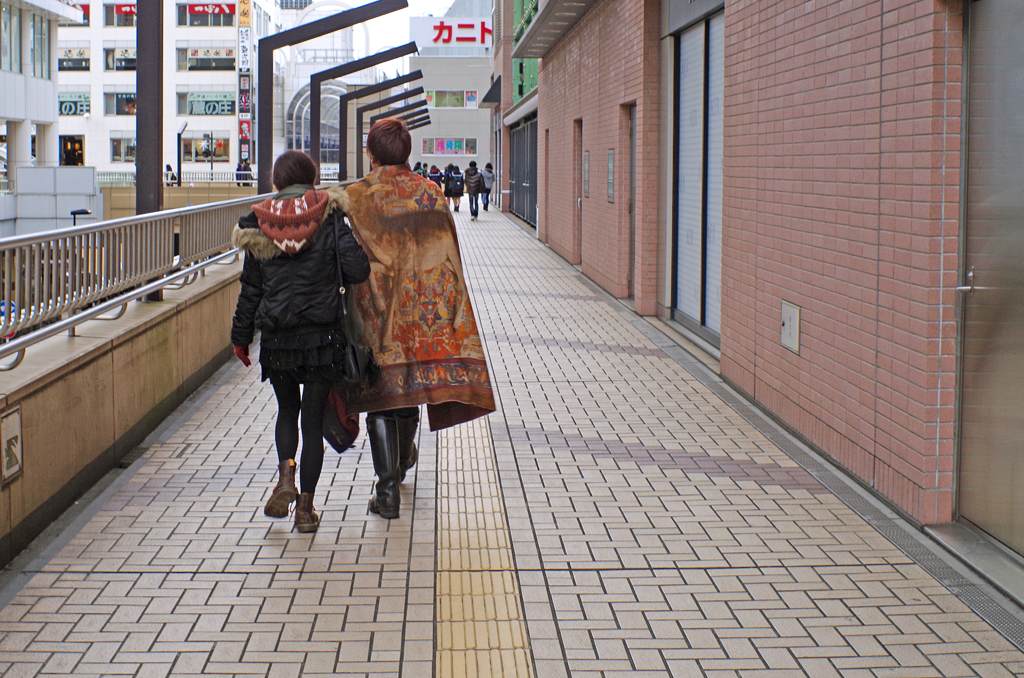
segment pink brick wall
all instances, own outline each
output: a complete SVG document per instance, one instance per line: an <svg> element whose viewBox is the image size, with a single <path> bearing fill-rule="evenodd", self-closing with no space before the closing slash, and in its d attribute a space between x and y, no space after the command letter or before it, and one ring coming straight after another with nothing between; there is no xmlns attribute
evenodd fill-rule
<svg viewBox="0 0 1024 678"><path fill-rule="evenodd" d="M890 500L924 523L948 522L952 516L955 337L954 299L958 260L962 18L959 0L818 1L786 0L771 2L726 2L726 100L722 357L722 374ZM780 302L802 307L800 356L780 347Z"/></svg>
<svg viewBox="0 0 1024 678"><path fill-rule="evenodd" d="M657 279L657 246L660 223L657 196L659 153L659 65L658 54L659 4L653 0L600 0L544 59L539 73L538 138L539 205L541 220L538 236L569 261L582 264L583 272L615 296L626 297L629 265L628 164L628 131L626 106L636 104L637 200L635 218L635 310L646 315L656 311ZM590 152L589 198L583 198L583 238L576 238L574 185L578 170L574 156L574 122L583 120L583 149ZM607 149L615 149L616 202L607 202Z"/></svg>

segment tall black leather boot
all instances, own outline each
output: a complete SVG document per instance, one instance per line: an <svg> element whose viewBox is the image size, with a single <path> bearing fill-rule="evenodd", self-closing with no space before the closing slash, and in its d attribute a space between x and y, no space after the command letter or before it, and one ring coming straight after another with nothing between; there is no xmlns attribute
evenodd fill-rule
<svg viewBox="0 0 1024 678"><path fill-rule="evenodd" d="M366 418L367 434L370 442L372 459L377 478L374 496L369 500L369 511L389 520L398 518L400 509L400 480L398 419L392 416L381 416L376 413L369 413Z"/></svg>
<svg viewBox="0 0 1024 678"><path fill-rule="evenodd" d="M418 461L418 447L416 443L416 436L419 420L419 410L416 409L415 414L409 417L401 416L397 417L398 426L400 482L404 482L408 470L412 468Z"/></svg>

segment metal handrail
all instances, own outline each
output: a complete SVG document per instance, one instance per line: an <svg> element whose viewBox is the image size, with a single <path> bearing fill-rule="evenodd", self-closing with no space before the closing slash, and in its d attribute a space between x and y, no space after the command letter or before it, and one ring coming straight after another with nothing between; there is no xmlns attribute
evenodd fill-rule
<svg viewBox="0 0 1024 678"><path fill-rule="evenodd" d="M0 358L19 353L14 365L0 366L0 371L12 369L20 362L25 347L138 298L179 281L191 282L202 267L237 256L230 243L231 232L240 217L249 211L254 204L268 197L264 195L170 210L67 229L0 239L0 335L5 336L46 323L53 323L0 346ZM178 254L174 252L175 234L178 238Z"/></svg>
<svg viewBox="0 0 1024 678"><path fill-rule="evenodd" d="M236 169L214 171L199 169L182 170L181 177L182 185L193 184L236 184L241 183L250 185L255 187L258 178L255 171L251 171L246 177L238 178ZM135 185L136 177L133 171L98 171L97 176L97 183L101 186L118 186L129 187ZM339 173L338 169L326 169L320 171L320 178L322 182L328 182L337 181ZM165 184L177 185L177 173L164 171L162 176ZM175 178L171 179L172 174Z"/></svg>

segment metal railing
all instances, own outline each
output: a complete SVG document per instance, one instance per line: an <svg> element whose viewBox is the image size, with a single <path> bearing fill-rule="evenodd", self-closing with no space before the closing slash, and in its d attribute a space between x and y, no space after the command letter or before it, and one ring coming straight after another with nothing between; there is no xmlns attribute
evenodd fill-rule
<svg viewBox="0 0 1024 678"><path fill-rule="evenodd" d="M249 177L238 179L235 170L211 171L201 170L182 170L181 182L184 187L190 184L233 184L242 183L256 187L258 178L253 170ZM97 183L101 186L134 186L136 180L135 173L130 171L98 171L97 176ZM327 169L320 172L321 182L332 182L338 180L339 171L335 169ZM163 172L163 180L166 185L177 185L177 179L171 180L172 173ZM0 182L5 181L6 177L2 177Z"/></svg>
<svg viewBox="0 0 1024 678"><path fill-rule="evenodd" d="M66 330L73 334L76 325L92 318L115 319L124 313L129 302L166 287L175 288L193 282L208 265L238 257L230 242L231 231L240 217L267 196L252 197L160 212L75 228L0 239L0 336L13 339L0 346L0 360L12 355L16 358L8 365L0 365L0 372L17 368L29 346ZM102 315L119 307L120 311L113 317ZM18 332L26 332L24 336L13 338Z"/></svg>

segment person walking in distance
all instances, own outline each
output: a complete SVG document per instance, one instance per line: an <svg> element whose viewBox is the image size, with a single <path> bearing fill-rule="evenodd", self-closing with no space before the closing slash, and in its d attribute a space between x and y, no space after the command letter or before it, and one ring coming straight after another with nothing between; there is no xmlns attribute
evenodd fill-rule
<svg viewBox="0 0 1024 678"><path fill-rule="evenodd" d="M451 171L448 177L448 188L454 207L453 212L459 212L461 200L464 193L465 181L464 176L460 170L459 165L451 165Z"/></svg>
<svg viewBox="0 0 1024 678"><path fill-rule="evenodd" d="M485 168L481 172L484 183L484 188L481 194L482 198L482 207L484 211L488 211L489 199L493 186L495 176L494 175L492 164L489 162L485 164Z"/></svg>
<svg viewBox="0 0 1024 678"><path fill-rule="evenodd" d="M243 176L243 163L240 159L235 169L235 173L236 185L240 187L242 186Z"/></svg>
<svg viewBox="0 0 1024 678"><path fill-rule="evenodd" d="M373 268L368 284L358 286L355 301L364 324L363 345L372 348L382 371L375 383L346 394L345 400L350 412L365 411L367 432L377 479L368 509L386 519L400 517L400 484L419 457L415 441L420 405L425 404L431 430L436 431L494 412L494 401L480 337L470 302L453 219L440 188L411 171L407 162L412 142L405 121L389 117L375 123L369 131L366 146L372 172L346 189L349 200L347 211L356 237L367 251Z"/></svg>
<svg viewBox="0 0 1024 678"><path fill-rule="evenodd" d="M479 196L483 189L484 182L482 174L477 169L477 163L471 160L464 176L465 191L469 198L469 202L471 217L471 221L477 221L479 210Z"/></svg>
<svg viewBox="0 0 1024 678"><path fill-rule="evenodd" d="M427 176L428 179L433 182L439 187L442 187L443 175L440 169L436 165L432 165Z"/></svg>
<svg viewBox="0 0 1024 678"><path fill-rule="evenodd" d="M294 149L281 155L273 166L273 186L277 192L240 219L232 234L232 243L245 253L240 292L230 334L234 353L247 368L250 364L249 350L256 328L262 331L260 355L261 380L270 380L279 406L275 431L279 468L279 477L263 513L272 518L287 518L290 504L295 501L294 524L299 532L316 532L320 521L312 503L322 467L324 453L323 424L325 407L332 385L345 377L344 353L347 342L341 323L344 299L338 288L367 280L371 268L366 254L345 222L344 207L348 200L340 187L317 191L317 169L311 157ZM298 489L295 480L300 417L302 438Z"/></svg>

